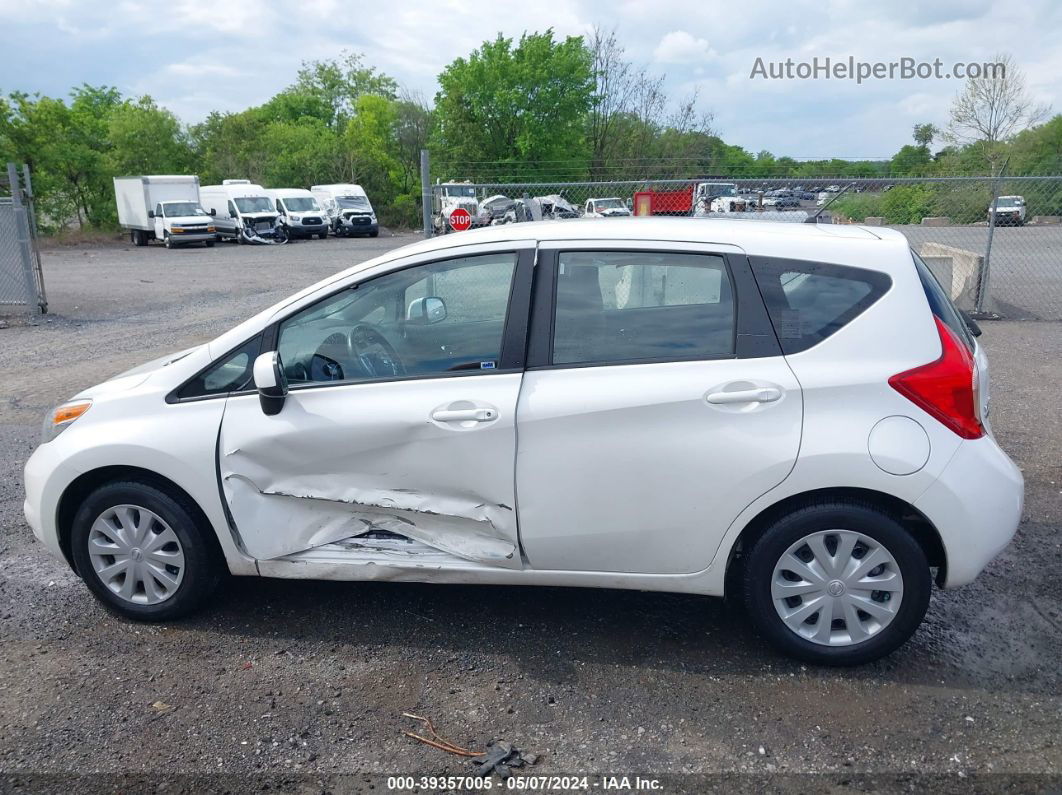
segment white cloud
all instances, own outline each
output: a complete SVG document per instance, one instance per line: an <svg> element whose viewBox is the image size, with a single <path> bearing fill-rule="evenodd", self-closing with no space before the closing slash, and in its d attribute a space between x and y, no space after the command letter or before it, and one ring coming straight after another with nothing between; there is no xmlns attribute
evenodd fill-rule
<svg viewBox="0 0 1062 795"><path fill-rule="evenodd" d="M663 36L654 51L654 60L661 63L691 64L693 62L707 59L712 57L716 54L708 45L707 41L702 38L696 38L686 31L680 30L670 32Z"/></svg>
<svg viewBox="0 0 1062 795"><path fill-rule="evenodd" d="M726 140L754 152L763 149L787 155L889 156L909 141L914 122L946 123L949 103L961 84L956 80L854 81L820 80L751 80L749 74L755 60L809 60L815 56L885 62L908 56L921 60L986 61L998 51L1011 52L1025 72L1038 101L1062 107L1062 55L1055 33L1062 28L1062 4L1055 0L1002 3L985 0L938 0L931 9L913 5L867 4L853 0L745 0L738 14L719 14L719 6L699 0L675 0L653 4L638 0L615 0L606 7L588 0L573 0L552 6L547 20L535 4L491 4L426 0L352 6L339 0L235 0L207 8L193 0L169 0L168 14L194 20L194 24L159 24L158 4L134 0L107 3L87 0L0 0L8 47L0 88L62 96L79 83L114 85L130 95L150 94L189 123L201 120L212 110L235 110L261 103L292 82L301 61L336 57L345 49L364 53L365 61L430 99L437 91L436 77L445 65L502 32L507 38L552 26L557 37L585 34L595 23L616 31L630 58L666 76L667 90L677 98L699 88L702 108L714 112L715 125Z"/></svg>

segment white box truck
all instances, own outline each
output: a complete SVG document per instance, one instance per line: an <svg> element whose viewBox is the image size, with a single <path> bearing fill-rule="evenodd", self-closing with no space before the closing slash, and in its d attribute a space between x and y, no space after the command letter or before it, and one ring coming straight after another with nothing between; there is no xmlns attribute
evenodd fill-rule
<svg viewBox="0 0 1062 795"><path fill-rule="evenodd" d="M338 236L357 235L367 235L371 237L378 237L379 227L375 212L365 191L359 184L329 184L327 185L315 185L310 188L311 192L328 214L333 233Z"/></svg>
<svg viewBox="0 0 1062 795"><path fill-rule="evenodd" d="M200 192L202 202L208 213L213 216L219 240L225 237L243 243L256 236L274 237L277 220L277 212L273 201L268 195L266 189L246 179L225 179L221 185L204 186Z"/></svg>
<svg viewBox="0 0 1062 795"><path fill-rule="evenodd" d="M151 239L161 240L169 249L176 245L203 242L208 247L213 246L216 239L216 231L213 220L200 204L199 181L198 176L177 175L114 177L114 184L119 224L129 231L131 242L138 246L146 246Z"/></svg>

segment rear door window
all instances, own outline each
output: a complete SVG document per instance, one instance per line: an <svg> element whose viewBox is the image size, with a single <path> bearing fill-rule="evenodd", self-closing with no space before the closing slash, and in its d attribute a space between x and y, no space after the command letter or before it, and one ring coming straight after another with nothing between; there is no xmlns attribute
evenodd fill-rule
<svg viewBox="0 0 1062 795"><path fill-rule="evenodd" d="M891 279L884 273L853 267L822 263L772 258L751 257L750 262L783 352L790 355L814 346L845 326L879 299L891 286Z"/></svg>
<svg viewBox="0 0 1062 795"><path fill-rule="evenodd" d="M725 260L715 255L652 251L578 251L559 254L552 364L600 364L654 360L710 358L734 355L735 325L734 296Z"/></svg>

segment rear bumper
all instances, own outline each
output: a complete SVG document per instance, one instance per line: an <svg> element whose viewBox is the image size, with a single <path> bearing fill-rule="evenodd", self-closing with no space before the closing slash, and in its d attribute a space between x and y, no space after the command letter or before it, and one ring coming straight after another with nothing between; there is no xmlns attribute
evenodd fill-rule
<svg viewBox="0 0 1062 795"><path fill-rule="evenodd" d="M970 583L1009 544L1021 519L1024 494L1024 482L1021 472L990 436L963 442L937 481L914 504L937 529L943 543L947 560L947 569L943 587L950 588Z"/></svg>

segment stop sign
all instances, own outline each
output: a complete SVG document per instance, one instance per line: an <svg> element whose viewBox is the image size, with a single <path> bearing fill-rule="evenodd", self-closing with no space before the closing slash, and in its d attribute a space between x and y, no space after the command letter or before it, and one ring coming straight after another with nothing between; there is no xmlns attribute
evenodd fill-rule
<svg viewBox="0 0 1062 795"><path fill-rule="evenodd" d="M472 224L472 216L466 209L458 207L453 210L450 214L449 219L451 227L456 231L464 231L469 229Z"/></svg>

